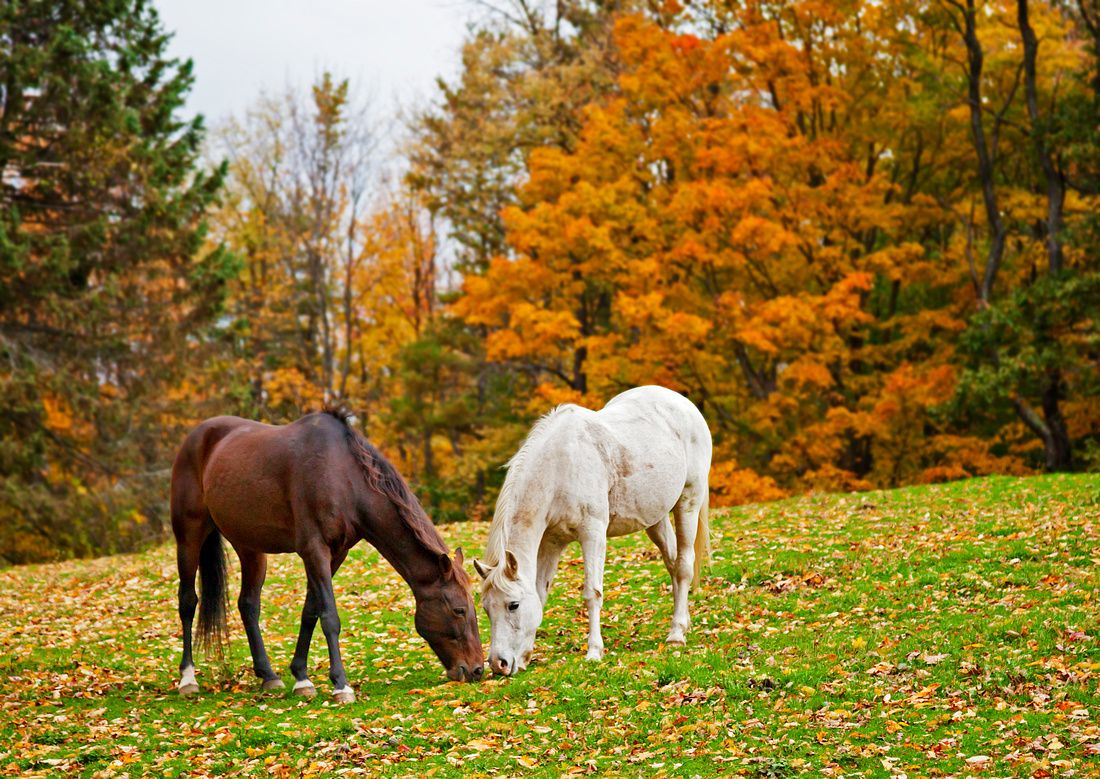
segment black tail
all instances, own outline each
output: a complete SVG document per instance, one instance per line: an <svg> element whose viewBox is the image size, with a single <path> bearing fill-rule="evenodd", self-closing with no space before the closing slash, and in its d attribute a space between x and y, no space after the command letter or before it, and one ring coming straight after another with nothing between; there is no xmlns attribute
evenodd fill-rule
<svg viewBox="0 0 1100 779"><path fill-rule="evenodd" d="M228 640L226 617L228 603L226 581L227 561L220 532L214 528L207 537L200 550L199 563L201 589L198 622L199 642L204 651L220 657Z"/></svg>

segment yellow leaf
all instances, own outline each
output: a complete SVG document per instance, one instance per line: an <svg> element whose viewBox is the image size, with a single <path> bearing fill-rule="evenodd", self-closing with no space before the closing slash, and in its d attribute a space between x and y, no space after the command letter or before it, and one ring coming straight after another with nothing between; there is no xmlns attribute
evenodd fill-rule
<svg viewBox="0 0 1100 779"><path fill-rule="evenodd" d="M46 413L45 423L47 428L56 433L65 433L71 430L73 423L71 406L64 399L49 395L45 395L42 399L44 409Z"/></svg>

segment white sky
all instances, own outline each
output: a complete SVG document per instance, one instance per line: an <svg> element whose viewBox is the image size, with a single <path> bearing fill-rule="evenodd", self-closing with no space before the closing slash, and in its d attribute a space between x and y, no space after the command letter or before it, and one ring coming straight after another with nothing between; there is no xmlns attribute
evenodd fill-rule
<svg viewBox="0 0 1100 779"><path fill-rule="evenodd" d="M208 128L233 114L242 114L262 90L276 93L288 85L306 87L325 69L351 80L355 91L372 95L380 114L394 117L397 106L409 107L434 96L434 79L439 74L451 79L458 71L459 47L473 8L464 0L153 0L166 29L175 34L170 47L171 55L194 60L195 83L188 101L188 110L204 114Z"/></svg>

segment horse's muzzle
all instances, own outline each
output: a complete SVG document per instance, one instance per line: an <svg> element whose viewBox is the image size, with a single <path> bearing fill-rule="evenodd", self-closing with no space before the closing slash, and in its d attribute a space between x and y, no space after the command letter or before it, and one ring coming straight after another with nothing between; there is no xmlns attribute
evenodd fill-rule
<svg viewBox="0 0 1100 779"><path fill-rule="evenodd" d="M447 670L447 677L452 681L459 681L476 682L482 679L484 671L483 666L478 665L471 669L464 664L459 664L453 668Z"/></svg>

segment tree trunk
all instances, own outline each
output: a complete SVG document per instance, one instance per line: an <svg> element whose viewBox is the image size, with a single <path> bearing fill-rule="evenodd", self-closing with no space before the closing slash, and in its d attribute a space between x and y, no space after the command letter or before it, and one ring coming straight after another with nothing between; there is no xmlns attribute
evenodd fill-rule
<svg viewBox="0 0 1100 779"><path fill-rule="evenodd" d="M340 373L338 397L341 401L346 397L348 380L351 372L351 362L354 320L353 294L354 274L356 263L355 235L356 229L356 219L349 219L346 238L343 299L344 337L344 353Z"/></svg>
<svg viewBox="0 0 1100 779"><path fill-rule="evenodd" d="M331 329L326 267L318 248L311 258L310 263L316 300L317 318L320 323L320 328L322 367L321 381L325 399L329 400L332 394L334 369L332 336Z"/></svg>
<svg viewBox="0 0 1100 779"><path fill-rule="evenodd" d="M1100 5L1094 0L1078 0L1078 9L1081 20L1090 36L1094 56L1100 58ZM1100 67L1096 67L1093 71L1090 83L1095 96L1100 97Z"/></svg>
<svg viewBox="0 0 1100 779"><path fill-rule="evenodd" d="M1038 41L1029 19L1028 0L1017 0L1018 22L1023 42L1026 104L1031 127L1030 131L1035 151L1044 180L1047 198L1046 237L1049 271L1052 276L1060 273L1064 264L1064 255L1062 245L1062 217L1065 198L1065 180L1047 141L1047 132L1041 125L1038 103L1037 84L1037 65Z"/></svg>
<svg viewBox="0 0 1100 779"><path fill-rule="evenodd" d="M968 0L963 12L964 30L964 40L967 52L967 67L968 103L973 143L978 159L979 177L990 235L990 243L979 289L979 301L982 306L988 305L1004 251L1006 232L997 199L994 175L994 157L997 148L990 148L986 140L982 109L981 80L984 63L984 55L976 29L976 12L973 0Z"/></svg>
<svg viewBox="0 0 1100 779"><path fill-rule="evenodd" d="M1062 381L1060 369L1053 369L1048 373L1042 392L1043 417L1018 396L1013 397L1012 402L1018 414L1026 426L1043 441L1046 469L1051 472L1071 470L1073 466L1071 443L1060 408L1060 401L1062 394Z"/></svg>
<svg viewBox="0 0 1100 779"><path fill-rule="evenodd" d="M432 432L430 428L424 428L422 434L423 441L422 441L424 461L424 480L427 481L433 479L435 475L432 448Z"/></svg>
<svg viewBox="0 0 1100 779"><path fill-rule="evenodd" d="M573 360L573 369L572 388L583 394L587 393L587 376L584 369L587 356L587 346L580 346L574 349ZM591 335L592 325L588 302L587 293L582 293L576 313L580 326L580 334L583 339ZM580 272L575 270L572 275L575 280L582 280Z"/></svg>
<svg viewBox="0 0 1100 779"><path fill-rule="evenodd" d="M580 346L574 352L573 375L573 389L583 394L587 392L587 375L583 368L587 355L587 346Z"/></svg>
<svg viewBox="0 0 1100 779"><path fill-rule="evenodd" d="M1044 441L1046 460L1047 471L1065 471L1073 469L1072 445L1061 410L1060 402L1063 396L1064 385L1060 369L1054 368L1048 372L1047 381L1042 394L1042 408L1048 434Z"/></svg>
<svg viewBox="0 0 1100 779"><path fill-rule="evenodd" d="M1048 258L1048 274L1054 278L1063 273L1064 255L1062 243L1063 209L1066 192L1065 177L1047 140L1047 129L1043 127L1039 111L1037 84L1037 58L1039 42L1029 20L1028 0L1017 0L1017 17L1023 44L1023 59L1026 101L1034 149L1044 181L1047 201L1047 214L1045 222L1045 242ZM1072 466L1072 443L1067 431L1060 405L1064 392L1064 383L1061 370L1056 367L1047 371L1042 392L1042 407L1047 435L1043 436L1047 471L1069 470ZM1058 337L1048 332L1041 332L1041 338Z"/></svg>

